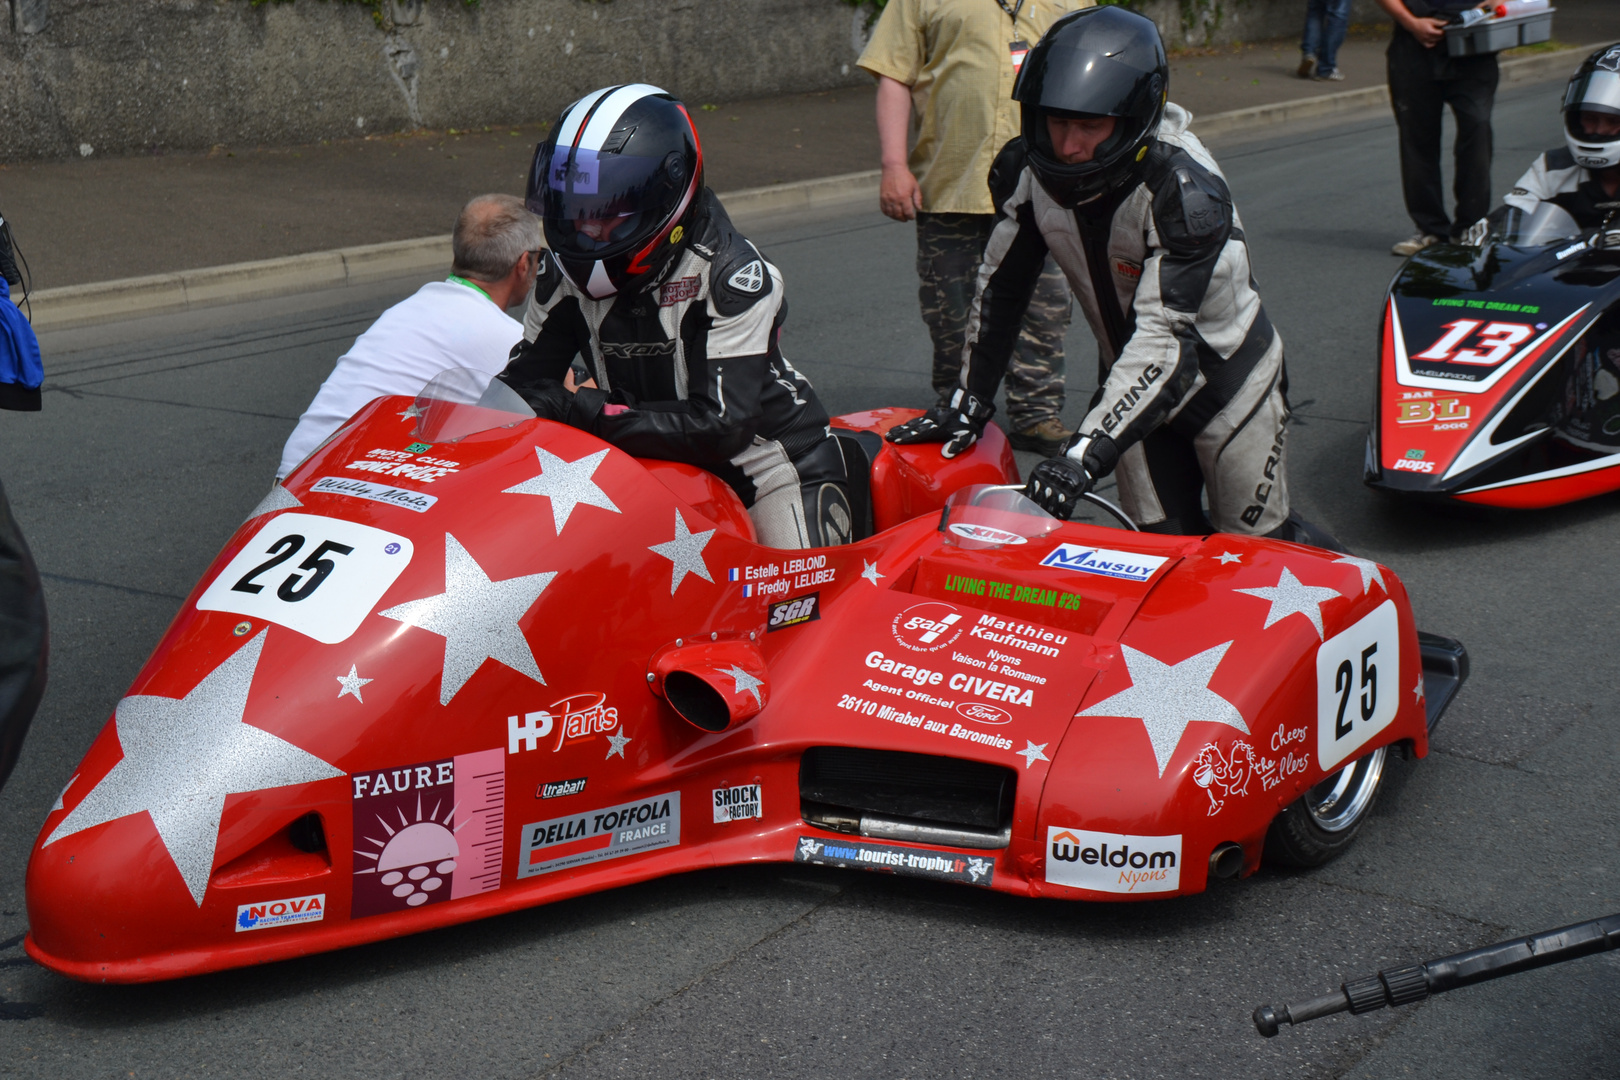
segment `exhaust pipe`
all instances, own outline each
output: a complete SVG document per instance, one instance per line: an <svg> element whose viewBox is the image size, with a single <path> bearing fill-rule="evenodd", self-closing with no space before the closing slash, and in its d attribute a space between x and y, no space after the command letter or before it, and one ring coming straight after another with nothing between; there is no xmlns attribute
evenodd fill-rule
<svg viewBox="0 0 1620 1080"><path fill-rule="evenodd" d="M1235 878L1242 870L1245 860L1244 850L1239 844L1232 842L1225 842L1216 846L1210 855L1209 866L1209 874L1211 878L1226 879Z"/></svg>

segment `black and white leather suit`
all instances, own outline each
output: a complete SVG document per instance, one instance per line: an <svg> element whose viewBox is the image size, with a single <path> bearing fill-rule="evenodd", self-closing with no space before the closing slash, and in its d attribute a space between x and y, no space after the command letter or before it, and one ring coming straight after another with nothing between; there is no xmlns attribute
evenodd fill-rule
<svg viewBox="0 0 1620 1080"><path fill-rule="evenodd" d="M1288 416L1282 342L1267 317L1252 278L1248 247L1225 180L1201 141L1187 131L1188 113L1170 103L1135 184L1071 211L1056 204L1019 157L1021 142L1010 144L991 175L1000 214L980 268L965 347L962 386L981 401L992 401L1014 347L1021 317L1049 252L1061 268L1098 341L1101 386L1077 432L1091 437L1108 436L1120 454L1116 472L1121 503L1136 522L1154 531L1194 533L1208 531L1200 499L1207 488L1208 516L1218 530L1255 534L1279 531L1290 515L1284 472L1284 427Z"/></svg>
<svg viewBox="0 0 1620 1080"><path fill-rule="evenodd" d="M660 286L636 294L622 293L594 301L546 257L525 317L525 334L500 377L519 391L560 380L578 355L597 384L574 393L566 421L633 455L695 464L726 480L748 506L761 544L786 549L847 542L851 525L844 464L825 411L809 382L783 357L777 339L787 310L780 273L734 227L712 192L703 189L704 208L686 248Z"/></svg>
<svg viewBox="0 0 1620 1080"><path fill-rule="evenodd" d="M1557 147L1539 155L1504 198L1504 202L1528 214L1533 213L1540 202L1549 202L1564 208L1582 229L1601 226L1610 212L1599 208L1599 204L1615 202L1615 198L1608 195L1601 181L1592 170L1578 166L1569 147Z"/></svg>

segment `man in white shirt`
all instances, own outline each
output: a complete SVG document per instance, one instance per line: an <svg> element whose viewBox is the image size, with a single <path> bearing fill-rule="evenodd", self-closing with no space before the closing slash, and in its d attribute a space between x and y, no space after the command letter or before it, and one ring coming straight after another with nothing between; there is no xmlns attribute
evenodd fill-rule
<svg viewBox="0 0 1620 1080"><path fill-rule="evenodd" d="M503 193L476 197L463 208L453 229L453 271L445 281L428 283L409 298L385 311L337 362L285 445L276 477L282 480L353 414L376 397L417 393L430 379L452 367L468 367L494 376L506 367L511 349L523 338L523 324L507 315L505 309L523 301L534 287L542 240L539 222L520 199Z"/></svg>

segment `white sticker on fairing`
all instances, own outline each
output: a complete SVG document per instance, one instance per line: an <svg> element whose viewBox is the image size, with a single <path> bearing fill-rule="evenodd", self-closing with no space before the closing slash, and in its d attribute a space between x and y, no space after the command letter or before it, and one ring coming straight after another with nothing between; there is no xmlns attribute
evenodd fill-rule
<svg viewBox="0 0 1620 1080"><path fill-rule="evenodd" d="M1318 649L1316 666L1318 690L1318 762L1323 770L1334 769L1391 723L1397 711L1402 683L1398 621L1394 601L1388 600L1350 627L1324 642Z"/></svg>
<svg viewBox="0 0 1620 1080"><path fill-rule="evenodd" d="M414 550L411 539L365 525L316 515L289 513L272 519L247 543L198 598L196 609L228 612L264 619L330 645L350 637L410 562Z"/></svg>
<svg viewBox="0 0 1620 1080"><path fill-rule="evenodd" d="M1050 883L1107 893L1139 893L1175 891L1179 889L1179 863L1182 851L1182 835L1143 836L1097 832L1075 828L1048 826L1045 880Z"/></svg>

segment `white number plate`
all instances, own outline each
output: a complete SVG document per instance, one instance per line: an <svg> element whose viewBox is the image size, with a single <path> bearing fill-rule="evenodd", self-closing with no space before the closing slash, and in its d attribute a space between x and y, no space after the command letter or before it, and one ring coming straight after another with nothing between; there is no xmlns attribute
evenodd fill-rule
<svg viewBox="0 0 1620 1080"><path fill-rule="evenodd" d="M1318 757L1321 768L1330 770L1348 758L1394 720L1403 683L1400 670L1398 621L1394 601L1388 600L1350 627L1320 645L1317 657L1318 708Z"/></svg>
<svg viewBox="0 0 1620 1080"><path fill-rule="evenodd" d="M351 636L412 559L413 545L408 538L353 522L307 514L284 514L269 521L231 561L195 603L199 610L223 611L264 619L330 645Z"/></svg>

